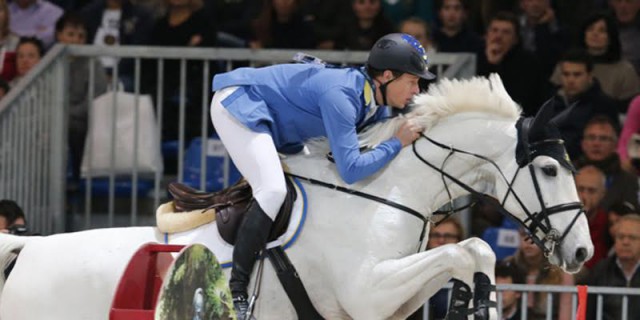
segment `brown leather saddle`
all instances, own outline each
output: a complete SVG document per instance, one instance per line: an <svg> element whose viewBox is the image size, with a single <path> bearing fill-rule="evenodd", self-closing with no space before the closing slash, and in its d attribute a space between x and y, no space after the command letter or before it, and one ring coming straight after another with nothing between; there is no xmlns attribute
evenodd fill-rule
<svg viewBox="0 0 640 320"><path fill-rule="evenodd" d="M183 212L199 210L215 209L218 230L223 239L228 243L234 245L237 237L237 231L253 198L251 187L246 180L241 179L234 185L226 189L216 192L202 192L180 183L175 182L169 183L168 190L173 197L174 206L177 212ZM287 229L290 219L293 205L297 197L297 193L293 184L290 178L286 178L287 194L284 202L273 224L268 241L272 241L284 234Z"/></svg>

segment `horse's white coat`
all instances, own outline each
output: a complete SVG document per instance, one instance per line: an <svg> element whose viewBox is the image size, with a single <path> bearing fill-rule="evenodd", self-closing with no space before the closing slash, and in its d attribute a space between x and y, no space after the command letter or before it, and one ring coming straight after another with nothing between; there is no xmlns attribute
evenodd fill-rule
<svg viewBox="0 0 640 320"><path fill-rule="evenodd" d="M417 254L422 223L416 218L386 205L321 187L306 184L309 206L307 224L297 243L288 252L316 307L326 319L404 319L421 305L453 276L473 286L473 273L479 271L490 275L492 282L495 257L487 244L476 238ZM154 227L94 230L32 239L25 245L17 264L0 297L0 316L1 320L60 319L106 319L116 284L128 260L136 249L145 242L163 240ZM478 79L468 82L445 82L432 92L433 98L420 97L417 101L427 103L408 116L424 125L430 137L447 145L483 155L495 161L507 177L512 177L517 167L515 160L516 132L514 125L519 108L504 94L498 78L490 81ZM440 175L423 164L408 146L384 169L371 178L348 187L395 201L425 214L433 211L449 200ZM503 198L507 188L494 167L487 163L464 155L456 155L448 159L444 169L473 188L489 183L495 185L496 197ZM270 264L266 262L261 297L257 304L257 319L296 319L295 314L275 276ZM285 160L291 172L342 185L333 164L327 161L321 144L311 144L311 154L290 157ZM551 178L538 174L546 204L550 206L579 200L571 173L560 166L557 177ZM582 264L574 261L576 247L587 248L589 258L593 251L586 219L583 215L556 252L555 260L572 270ZM513 186L531 212L539 209L529 171L523 170ZM440 166L448 153L421 138L416 144L418 154ZM369 132L368 138L371 144L393 133L398 124L388 124ZM492 103L501 106L492 112L491 106L483 104L478 113L455 107L466 101ZM574 212L551 216L552 225L562 231L573 216ZM519 217L524 216L512 196L504 207ZM534 162L536 166L558 164L554 159L539 156ZM465 191L447 181L454 197L465 195ZM430 108L436 108L438 115L420 119ZM0 235L0 243L16 241L14 237ZM195 241L210 241L204 233ZM0 247L0 258L8 252ZM476 94L462 99L469 92ZM201 232L205 225L192 232Z"/></svg>

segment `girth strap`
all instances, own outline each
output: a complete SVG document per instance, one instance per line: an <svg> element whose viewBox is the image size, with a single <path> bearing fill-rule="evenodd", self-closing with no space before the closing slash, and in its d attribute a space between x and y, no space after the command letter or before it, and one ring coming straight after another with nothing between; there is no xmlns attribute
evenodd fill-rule
<svg viewBox="0 0 640 320"><path fill-rule="evenodd" d="M294 267L285 252L280 245L271 249L267 249L266 253L269 258L284 289L291 302L294 307L299 319L310 320L323 320L322 316L317 311L311 302L305 289Z"/></svg>

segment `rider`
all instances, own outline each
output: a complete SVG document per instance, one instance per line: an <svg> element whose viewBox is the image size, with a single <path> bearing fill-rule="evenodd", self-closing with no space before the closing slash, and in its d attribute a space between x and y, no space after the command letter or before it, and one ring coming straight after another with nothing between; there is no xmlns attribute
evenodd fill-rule
<svg viewBox="0 0 640 320"><path fill-rule="evenodd" d="M316 137L327 137L340 176L347 183L351 184L370 176L382 168L397 155L402 148L417 139L419 128L406 122L398 129L394 136L366 153L360 153L357 131L366 125L390 116L388 105L402 110L419 91L418 82L420 78L430 80L436 77L427 70L427 57L424 49L416 39L406 34L394 33L380 38L371 49L366 66L362 68L338 68L320 63L284 64L260 68L241 68L213 77L213 88L216 92L211 102L211 118L217 132L235 164L252 188L254 198L239 229L234 250L230 286L238 319L244 319L248 308L247 289L257 255L264 247L273 222L284 200L287 190L278 152L293 153L301 151L305 140Z"/></svg>

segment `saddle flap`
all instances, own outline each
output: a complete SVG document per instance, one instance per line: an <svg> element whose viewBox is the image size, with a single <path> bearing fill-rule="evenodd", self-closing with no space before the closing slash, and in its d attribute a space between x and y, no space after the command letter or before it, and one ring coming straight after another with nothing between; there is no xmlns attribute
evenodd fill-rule
<svg viewBox="0 0 640 320"><path fill-rule="evenodd" d="M168 191L173 197L175 212L185 212L199 210L215 209L216 223L219 232L224 241L230 244L235 244L237 232L252 198L252 189L246 180L242 179L229 188L216 192L201 192L181 183L173 182L168 185ZM273 224L268 241L272 241L276 239L286 232L290 220L292 208L297 196L296 191L291 179L285 179L287 188L287 194L284 202Z"/></svg>

